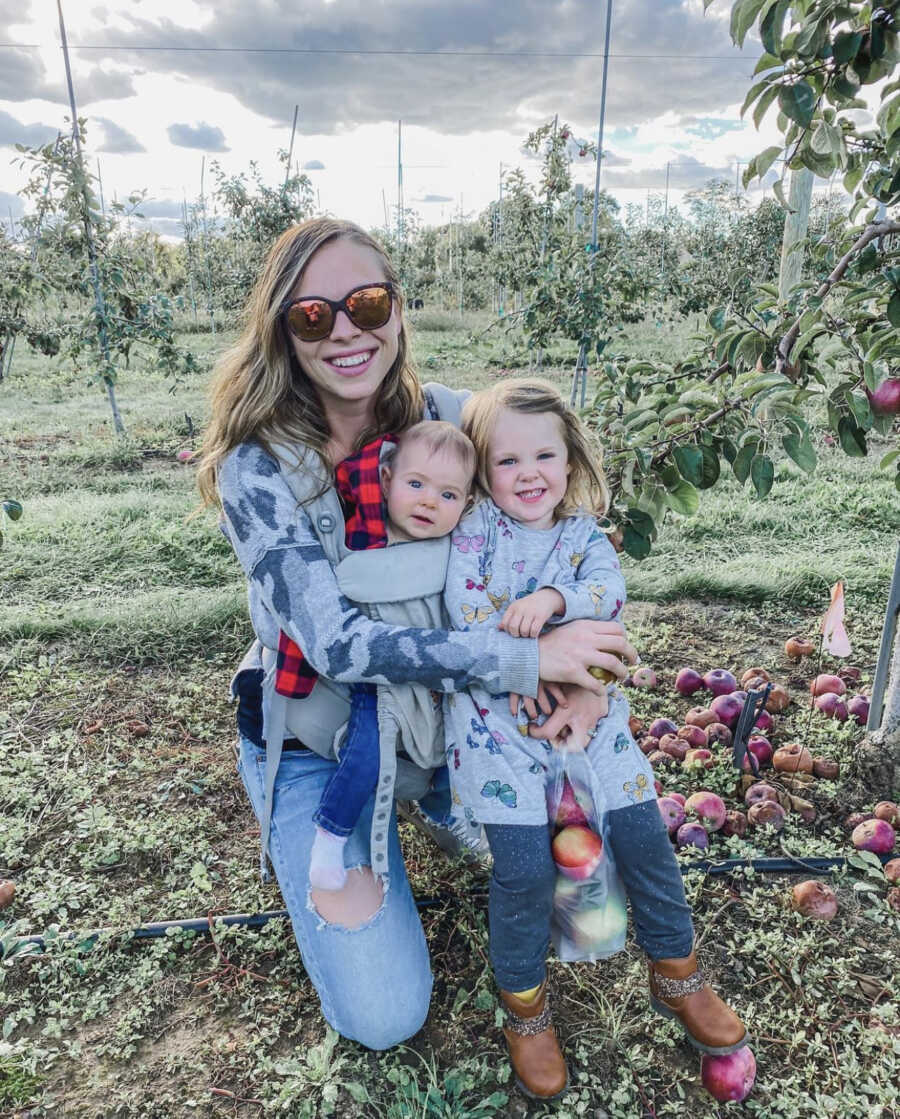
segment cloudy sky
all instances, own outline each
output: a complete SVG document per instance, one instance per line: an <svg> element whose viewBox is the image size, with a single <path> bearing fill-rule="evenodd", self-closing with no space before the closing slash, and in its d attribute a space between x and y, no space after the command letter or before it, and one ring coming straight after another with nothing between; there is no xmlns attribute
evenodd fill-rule
<svg viewBox="0 0 900 1119"><path fill-rule="evenodd" d="M405 200L429 223L445 220L459 207L473 215L496 196L500 167L529 166L519 147L526 133L556 113L573 126L575 136L595 137L600 103L606 4L599 0L326 0L117 0L108 4L63 0L79 115L87 117L89 162L100 165L106 198L145 187L149 200L141 209L161 232L178 235L182 200L199 195L202 156L234 174L255 159L268 182L279 182L276 150L289 146L294 104L300 104L294 159L309 173L322 208L373 227L396 202L398 119L402 119ZM760 49L749 39L742 54L731 45L728 33L729 0L717 0L704 17L702 0L613 0L603 182L622 202L644 200L648 191L662 191L670 163L671 202L712 176L734 177L736 164L777 140L770 123L759 133L738 114ZM0 219L21 214L22 171L15 166L15 144L52 141L69 112L56 6L53 0L0 0ZM594 165L584 160L577 177L592 185Z"/></svg>

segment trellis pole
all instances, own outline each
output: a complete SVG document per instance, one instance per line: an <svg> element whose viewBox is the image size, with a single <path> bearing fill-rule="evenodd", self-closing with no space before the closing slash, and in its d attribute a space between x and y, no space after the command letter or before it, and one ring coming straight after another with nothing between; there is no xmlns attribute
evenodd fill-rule
<svg viewBox="0 0 900 1119"><path fill-rule="evenodd" d="M115 370L111 359L106 328L106 311L93 235L87 186L87 176L82 153L78 120L61 0L57 0L60 31L72 119L73 137L78 165L82 178L83 214L86 245L88 253L91 282L93 288L100 346L104 367L103 377L112 413L115 431L120 435L124 435L125 431L117 404L114 387Z"/></svg>
<svg viewBox="0 0 900 1119"><path fill-rule="evenodd" d="M804 167L792 171L788 199L789 211L785 220L779 276L779 299L783 301L787 299L791 291L800 281L803 262L803 246L807 233L814 177L812 171Z"/></svg>
<svg viewBox="0 0 900 1119"><path fill-rule="evenodd" d="M293 153L298 114L300 105L296 104L294 109L292 129L288 157L286 164L286 171L283 191L286 191L290 175L290 169Z"/></svg>
<svg viewBox="0 0 900 1119"><path fill-rule="evenodd" d="M396 227L397 249L397 267L403 281L403 254L402 250L403 226L403 186L402 163L402 120L398 120L397 176L397 220Z"/></svg>
<svg viewBox="0 0 900 1119"><path fill-rule="evenodd" d="M183 223L189 291L194 320L196 323L198 316L194 289L193 268L193 237L189 222L186 198L186 192L184 192L183 203Z"/></svg>
<svg viewBox="0 0 900 1119"><path fill-rule="evenodd" d="M206 276L207 298L207 308L211 325L211 334L216 335L216 329L212 299L212 287L208 248L208 226L204 191L205 175L205 154L201 161L200 200L202 227L202 235L200 240L201 250L201 260Z"/></svg>
<svg viewBox="0 0 900 1119"><path fill-rule="evenodd" d="M598 248L598 229L600 182L603 148L603 141L607 86L612 7L612 0L607 0L607 5L600 112L597 147L597 161L595 175L590 251L589 272L593 274ZM570 394L570 404L575 406L578 389L580 383L580 407L585 407L587 378L587 340L583 338L581 342Z"/></svg>

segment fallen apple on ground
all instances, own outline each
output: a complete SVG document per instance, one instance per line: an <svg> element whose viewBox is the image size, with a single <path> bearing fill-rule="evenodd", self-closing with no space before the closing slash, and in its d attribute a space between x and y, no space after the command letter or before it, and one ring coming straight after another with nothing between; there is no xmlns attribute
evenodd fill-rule
<svg viewBox="0 0 900 1119"><path fill-rule="evenodd" d="M708 741L710 745L719 744L727 748L732 745L733 738L732 731L723 723L719 722L715 722L710 724L705 728L707 733Z"/></svg>
<svg viewBox="0 0 900 1119"><path fill-rule="evenodd" d="M774 752L772 760L774 768L779 772L794 773L813 773L813 760L810 751L799 743L789 743Z"/></svg>
<svg viewBox="0 0 900 1119"><path fill-rule="evenodd" d="M873 812L857 812L849 815L844 822L847 829L851 831L855 829L860 824L864 822L875 818Z"/></svg>
<svg viewBox="0 0 900 1119"><path fill-rule="evenodd" d="M767 671L761 667L753 667L746 670L742 675L740 679L740 686L742 689L748 687L750 681L756 679L760 679L766 683L771 682L771 678Z"/></svg>
<svg viewBox="0 0 900 1119"><path fill-rule="evenodd" d="M670 757L678 761L683 761L690 747L685 741L672 736L666 736L666 740L660 744L660 750L665 753Z"/></svg>
<svg viewBox="0 0 900 1119"><path fill-rule="evenodd" d="M774 752L773 748L770 742L765 736L751 736L747 744L747 750L753 754L760 766L768 765L771 762Z"/></svg>
<svg viewBox="0 0 900 1119"><path fill-rule="evenodd" d="M821 757L813 757L813 774L818 778L830 780L835 780L839 777L840 771L839 764L833 759Z"/></svg>
<svg viewBox="0 0 900 1119"><path fill-rule="evenodd" d="M11 903L15 894L15 883L11 880L0 880L0 910L7 908Z"/></svg>
<svg viewBox="0 0 900 1119"><path fill-rule="evenodd" d="M827 716L842 722L846 721L848 714L848 708L846 704L839 695L833 692L825 692L818 695L815 700L815 705L818 710Z"/></svg>
<svg viewBox="0 0 900 1119"><path fill-rule="evenodd" d="M900 888L894 887L889 889L886 898L888 905L895 911L900 912Z"/></svg>
<svg viewBox="0 0 900 1119"><path fill-rule="evenodd" d="M710 750L701 747L699 748L692 748L687 751L684 758L683 764L689 768L712 768L715 764L716 759Z"/></svg>
<svg viewBox="0 0 900 1119"><path fill-rule="evenodd" d="M644 723L636 716L630 715L628 721L629 730L633 737L637 739L644 731Z"/></svg>
<svg viewBox="0 0 900 1119"><path fill-rule="evenodd" d="M676 834L676 845L680 848L691 846L701 849L706 849L709 845L709 837L707 831L699 822L686 822L679 827Z"/></svg>
<svg viewBox="0 0 900 1119"><path fill-rule="evenodd" d="M896 834L893 827L886 821L874 817L857 825L852 832L851 841L856 849L870 851L876 854L886 854L892 851L896 840Z"/></svg>
<svg viewBox="0 0 900 1119"><path fill-rule="evenodd" d="M689 815L696 816L708 831L718 831L724 823L727 809L723 800L716 794L702 789L688 797L685 804L685 812Z"/></svg>
<svg viewBox="0 0 900 1119"><path fill-rule="evenodd" d="M765 709L770 713L777 714L784 712L790 704L791 700L788 692L782 685L774 684L765 705Z"/></svg>
<svg viewBox="0 0 900 1119"><path fill-rule="evenodd" d="M900 882L900 858L895 858L888 861L883 867L886 879L892 884Z"/></svg>
<svg viewBox="0 0 900 1119"><path fill-rule="evenodd" d="M792 892L792 907L802 915L821 920L829 920L836 915L838 907L837 897L832 888L819 880L806 880L794 886Z"/></svg>
<svg viewBox="0 0 900 1119"><path fill-rule="evenodd" d="M571 825L562 829L553 839L551 847L553 858L561 874L576 881L581 881L590 877L595 871L603 856L603 843L601 838L588 827L580 825Z"/></svg>
<svg viewBox="0 0 900 1119"><path fill-rule="evenodd" d="M667 734L675 735L677 733L678 725L670 719L664 718L657 718L651 725L649 729L649 734L654 737L660 740Z"/></svg>
<svg viewBox="0 0 900 1119"><path fill-rule="evenodd" d="M851 698L847 703L846 707L848 713L858 725L864 726L868 719L870 707L870 702L868 697L862 695L858 695Z"/></svg>
<svg viewBox="0 0 900 1119"><path fill-rule="evenodd" d="M685 724L705 728L716 721L717 717L715 713L709 708L697 706L689 710L685 716Z"/></svg>
<svg viewBox="0 0 900 1119"><path fill-rule="evenodd" d="M828 674L820 674L814 678L810 685L810 691L813 696L819 696L829 692L834 693L839 696L843 696L846 691L846 686L843 680L839 676Z"/></svg>
<svg viewBox="0 0 900 1119"><path fill-rule="evenodd" d="M743 708L743 701L731 693L717 695L710 703L710 708L715 714L718 720L730 728L735 726Z"/></svg>
<svg viewBox="0 0 900 1119"><path fill-rule="evenodd" d="M641 689L652 690L656 688L658 684L656 673L650 667L641 667L634 670L631 675L632 685Z"/></svg>
<svg viewBox="0 0 900 1119"><path fill-rule="evenodd" d="M737 681L733 674L723 668L717 668L709 671L703 677L704 686L716 697L729 694L737 688Z"/></svg>
<svg viewBox="0 0 900 1119"><path fill-rule="evenodd" d="M748 822L746 814L739 810L728 810L721 831L723 836L732 836L743 837L747 831Z"/></svg>
<svg viewBox="0 0 900 1119"><path fill-rule="evenodd" d="M900 827L900 808L896 803L889 801L883 801L876 804L874 810L874 816L878 819L885 821L895 828Z"/></svg>
<svg viewBox="0 0 900 1119"><path fill-rule="evenodd" d="M677 733L677 737L685 742L691 747L704 747L708 745L708 737L706 732L702 726L692 725L688 724L680 727Z"/></svg>
<svg viewBox="0 0 900 1119"><path fill-rule="evenodd" d="M745 804L749 807L764 801L778 801L778 793L776 789L764 782L759 782L750 786L746 791L744 797Z"/></svg>
<svg viewBox="0 0 900 1119"><path fill-rule="evenodd" d="M735 1052L725 1056L703 1055L701 1059L701 1080L705 1089L718 1101L741 1101L747 1098L754 1085L756 1073L756 1061L750 1046L745 1046Z"/></svg>
<svg viewBox="0 0 900 1119"><path fill-rule="evenodd" d="M689 696L700 690L704 687L704 681L702 676L695 670L686 666L680 670L676 676L675 687L678 692L683 696Z"/></svg>
<svg viewBox="0 0 900 1119"><path fill-rule="evenodd" d="M771 732L774 728L774 720L766 709L761 710L754 723L754 727L764 734Z"/></svg>
<svg viewBox="0 0 900 1119"><path fill-rule="evenodd" d="M763 800L750 807L748 813L748 822L754 826L772 826L776 831L780 831L784 826L786 815L784 808L777 801Z"/></svg>
<svg viewBox="0 0 900 1119"><path fill-rule="evenodd" d="M676 800L670 796L663 796L657 800L658 809L669 834L673 836L684 823L686 819L684 807Z"/></svg>
<svg viewBox="0 0 900 1119"><path fill-rule="evenodd" d="M794 660L798 660L805 656L811 656L815 648L813 642L803 638L793 636L786 641L785 646L785 653L788 658Z"/></svg>
<svg viewBox="0 0 900 1119"><path fill-rule="evenodd" d="M655 737L649 734L641 737L638 745L641 750L646 756L659 749L659 740Z"/></svg>
<svg viewBox="0 0 900 1119"><path fill-rule="evenodd" d="M668 796L673 799L677 800L683 807L686 803L686 799L685 795L679 792L671 792L666 794Z"/></svg>

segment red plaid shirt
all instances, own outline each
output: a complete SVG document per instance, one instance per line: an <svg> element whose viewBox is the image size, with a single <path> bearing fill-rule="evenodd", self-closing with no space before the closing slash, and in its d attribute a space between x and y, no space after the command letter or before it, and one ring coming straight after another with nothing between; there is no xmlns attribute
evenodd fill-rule
<svg viewBox="0 0 900 1119"><path fill-rule="evenodd" d="M379 465L382 445L386 442L396 443L396 436L385 435L367 444L356 454L342 461L336 468L336 485L345 509L345 539L347 547L352 550L363 550L385 547L387 543L387 530L384 515ZM302 698L310 694L319 675L307 661L298 645L280 630L276 667L275 689L279 694L292 698Z"/></svg>

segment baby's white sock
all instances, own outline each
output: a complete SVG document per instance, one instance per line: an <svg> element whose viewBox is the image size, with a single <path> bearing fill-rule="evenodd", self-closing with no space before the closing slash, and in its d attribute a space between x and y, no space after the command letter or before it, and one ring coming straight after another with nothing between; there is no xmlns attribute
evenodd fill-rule
<svg viewBox="0 0 900 1119"><path fill-rule="evenodd" d="M311 851L310 874L310 884L315 888L338 891L345 885L347 875L343 860L343 855L347 837L337 836L316 825L314 840Z"/></svg>

